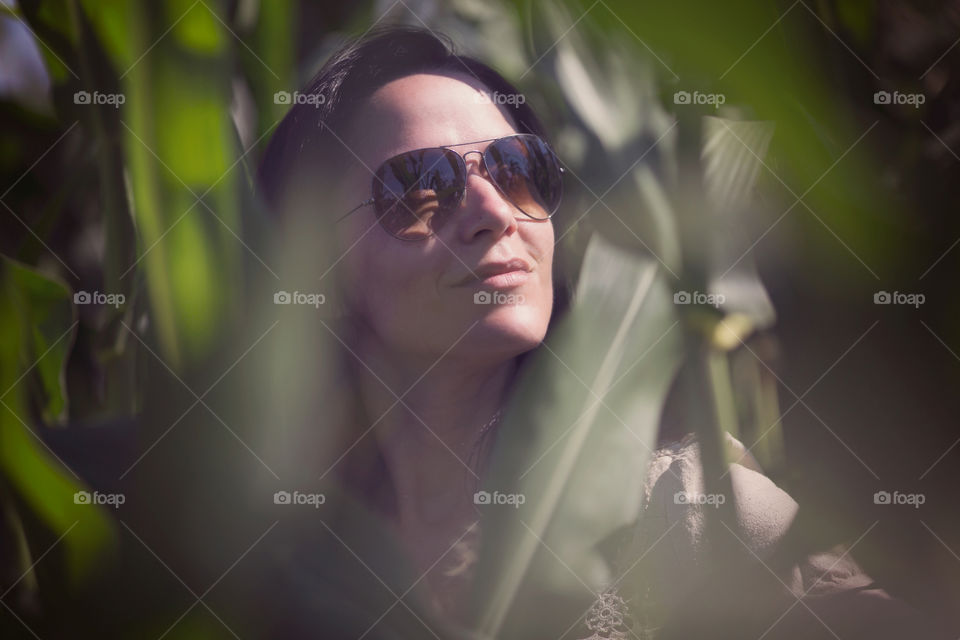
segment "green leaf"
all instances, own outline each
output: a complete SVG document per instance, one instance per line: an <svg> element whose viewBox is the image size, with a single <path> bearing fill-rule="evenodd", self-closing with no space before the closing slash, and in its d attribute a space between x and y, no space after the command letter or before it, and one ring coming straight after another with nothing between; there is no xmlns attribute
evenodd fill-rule
<svg viewBox="0 0 960 640"><path fill-rule="evenodd" d="M644 101L640 95L643 83L637 81L636 70L627 70L625 58L616 52L592 50L580 43L574 31L558 43L556 50L556 78L563 90L566 98L577 114L608 150L619 150L638 137L642 129ZM606 54L603 60L593 59L601 53Z"/></svg>
<svg viewBox="0 0 960 640"><path fill-rule="evenodd" d="M141 4L124 2L121 17L108 17L91 8L89 16L99 39L105 42L116 69L122 69L121 88L126 100L120 123L130 192L131 208L140 242L140 254L134 265L145 272L152 327L166 361L178 368L209 353L216 341L224 336L224 319L237 317L227 311L240 288L232 279L239 276L239 253L242 249L239 200L242 172L230 110L230 65L226 25L213 13L219 6L169 0L160 9L168 20L165 26L150 20L151 12Z"/></svg>
<svg viewBox="0 0 960 640"><path fill-rule="evenodd" d="M67 402L65 390L65 372L66 358L73 343L75 323L69 289L63 284L48 278L40 273L5 256L0 256L0 262L12 288L10 300L14 305L23 327L27 332L20 344L16 365L18 372L35 374L40 380L38 401L45 423L61 422L66 416ZM25 389L30 388L25 379L17 383Z"/></svg>
<svg viewBox="0 0 960 640"><path fill-rule="evenodd" d="M115 64L119 74L124 74L143 52L135 49L136 39L130 30L130 22L132 18L131 4L132 0L81 0L81 5L87 18L93 26L100 44L106 51Z"/></svg>
<svg viewBox="0 0 960 640"><path fill-rule="evenodd" d="M96 568L112 532L107 520L98 508L75 502L74 495L81 487L80 480L49 453L29 425L31 420L26 401L28 376L38 375L46 385L53 384L52 371L61 372L68 349L57 345L69 341L62 337L74 327L69 293L64 286L49 280L26 267L5 258L0 261L0 290L5 303L0 306L0 431L0 470L15 491L57 539L62 537L70 582L76 583ZM58 386L56 407L63 401Z"/></svg>
<svg viewBox="0 0 960 640"><path fill-rule="evenodd" d="M483 546L478 577L481 630L494 637L548 636L544 628L557 625L559 635L594 599L585 586L596 592L610 581L609 562L598 547L607 537L638 518L646 462L656 442L659 414L680 359L680 329L675 320L671 289L662 281L658 264L616 247L595 234L587 249L575 307L540 351L519 386L497 441L486 491L523 494L525 501L518 509L501 504L484 507ZM564 612L530 612L545 591L584 608L564 608Z"/></svg>
<svg viewBox="0 0 960 640"><path fill-rule="evenodd" d="M704 138L702 154L704 162L704 184L707 197L714 206L717 215L730 212L736 213L749 203L773 135L774 125L768 122L739 121L721 117L707 116L703 120L703 132Z"/></svg>
<svg viewBox="0 0 960 640"><path fill-rule="evenodd" d="M198 54L216 55L225 52L225 36L223 26L213 10L220 8L221 2L196 3L190 0L167 0L165 4L167 24L176 24L171 33L179 43Z"/></svg>
<svg viewBox="0 0 960 640"><path fill-rule="evenodd" d="M709 286L711 293L723 295L722 309L726 314L735 316L728 326L719 326L714 346L726 349L740 346L739 336L745 340L752 331L771 327L775 320L775 312L749 252L750 242L743 232L750 209L759 175L763 171L766 154L773 136L773 123L741 121L708 116L703 118L703 140L704 193L711 210L705 213L710 219L703 221L716 232L710 234Z"/></svg>

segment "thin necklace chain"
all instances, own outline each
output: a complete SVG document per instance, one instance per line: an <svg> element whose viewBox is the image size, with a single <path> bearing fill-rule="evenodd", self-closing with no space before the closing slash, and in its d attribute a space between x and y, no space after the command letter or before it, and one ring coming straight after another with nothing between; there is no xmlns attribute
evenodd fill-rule
<svg viewBox="0 0 960 640"><path fill-rule="evenodd" d="M501 420L502 416L502 409L498 409L492 418L484 425L480 428L479 433L481 435L485 433Z"/></svg>

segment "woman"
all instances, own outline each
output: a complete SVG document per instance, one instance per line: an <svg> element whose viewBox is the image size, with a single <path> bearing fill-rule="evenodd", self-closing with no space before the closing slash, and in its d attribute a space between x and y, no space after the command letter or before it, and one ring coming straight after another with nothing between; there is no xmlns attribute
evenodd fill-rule
<svg viewBox="0 0 960 640"><path fill-rule="evenodd" d="M335 212L321 222L333 240L339 301L344 317L334 330L343 346L357 405L356 423L364 435L331 465L367 504L384 516L427 588L438 617L463 623L479 515L472 499L504 406L526 355L538 347L568 303L568 291L554 252L561 191L561 170L537 118L516 89L485 64L453 54L446 43L424 30L393 27L375 31L333 55L304 93L315 98L296 104L279 126L262 161L259 178L264 201L277 213L322 199L324 211ZM656 600L676 605L700 584L702 507L690 503L666 510L651 508L680 491L693 491L699 482L696 444L689 438L657 452L648 478L645 505L649 514L634 540L644 548L664 534L670 538L652 557L652 570L661 582ZM797 504L751 466L748 457L731 472L735 488L746 495L740 517L754 524L746 546L767 554L794 516ZM819 585L813 593L867 586L871 581L849 561L835 556L816 559L791 572L785 586L797 595ZM586 615L579 636L618 637L609 619ZM618 615L629 625L631 604L612 597ZM336 177L331 188L318 195L318 179ZM742 457L746 454L739 442L728 440Z"/></svg>

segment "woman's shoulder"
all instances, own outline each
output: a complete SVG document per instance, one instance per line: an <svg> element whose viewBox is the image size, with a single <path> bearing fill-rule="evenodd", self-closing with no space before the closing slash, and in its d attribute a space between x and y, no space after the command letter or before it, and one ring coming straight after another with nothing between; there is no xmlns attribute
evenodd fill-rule
<svg viewBox="0 0 960 640"><path fill-rule="evenodd" d="M649 594L664 603L679 602L708 580L711 566L711 545L707 535L707 520L726 496L705 493L699 441L691 434L657 449L651 455L642 495L641 514L618 558L617 572L628 584L643 580L654 586ZM732 435L726 434L724 439L731 487L734 495L736 537L751 552L745 555L762 562L769 558L790 527L799 509L797 502L767 476L746 447ZM872 581L851 558L834 549L802 558L779 577L792 593L814 595L869 585Z"/></svg>
<svg viewBox="0 0 960 640"><path fill-rule="evenodd" d="M645 480L641 507L647 524L678 528L677 534L687 539L691 552L698 554L703 552L705 516L707 512L730 500L730 496L706 493L699 443L694 434L689 434L678 441L662 446L652 453ZM743 541L756 553L762 556L776 540L784 534L798 511L798 505L789 495L766 476L756 459L743 444L729 433L724 434L724 444L738 524L742 525Z"/></svg>
<svg viewBox="0 0 960 640"><path fill-rule="evenodd" d="M701 632L699 617L690 615L691 608L717 616L715 620L737 620L739 624L756 623L768 633L779 624L778 637L808 637L823 632L827 624L848 632L848 638L868 627L870 637L953 637L905 603L890 597L865 573L842 546L805 555L783 563L769 561L800 510L795 500L763 473L762 468L740 441L728 434L725 443L735 507L735 521L731 529L750 553L741 554L745 562L760 565L758 573L768 580L755 582L752 592L749 579L734 586L712 574L714 564L705 524L710 511L720 498L705 494L699 444L691 434L652 452L644 486L640 518L628 532L613 565L615 578L591 610L586 624L595 637L627 637L625 629L632 629L635 637L644 637L667 623L675 631L688 623Z"/></svg>

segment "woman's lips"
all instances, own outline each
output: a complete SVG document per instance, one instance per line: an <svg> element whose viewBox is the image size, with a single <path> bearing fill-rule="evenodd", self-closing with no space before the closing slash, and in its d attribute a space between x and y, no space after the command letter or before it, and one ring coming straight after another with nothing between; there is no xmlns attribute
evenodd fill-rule
<svg viewBox="0 0 960 640"><path fill-rule="evenodd" d="M529 264L525 260L514 258L506 261L488 262L480 265L458 283L457 286L485 286L489 288L509 288L518 286L527 280L532 270Z"/></svg>
<svg viewBox="0 0 960 640"><path fill-rule="evenodd" d="M530 272L523 270L516 270L504 273L501 273L476 280L471 284L475 287L487 289L509 289L519 287L528 281L531 276Z"/></svg>

